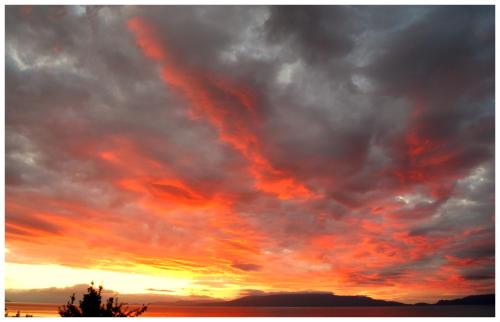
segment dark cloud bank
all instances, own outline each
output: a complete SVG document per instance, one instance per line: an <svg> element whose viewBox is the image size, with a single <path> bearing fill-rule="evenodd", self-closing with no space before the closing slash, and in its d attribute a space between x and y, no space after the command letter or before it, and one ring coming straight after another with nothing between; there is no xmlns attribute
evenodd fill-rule
<svg viewBox="0 0 500 322"><path fill-rule="evenodd" d="M77 221L84 215L41 200L35 212L18 201L32 195L106 211L102 220L141 221L152 227L131 237L117 224L108 226L110 236L124 237L174 258L182 252L194 262L211 247L196 247L196 240L217 240L232 250L216 250L214 271L223 267L249 276L248 282L273 283L257 277L275 271L280 275L319 270L322 277L335 276L347 287L387 287L426 280L440 286L450 273L468 293L494 291L494 6L270 6L54 7L36 6L29 10L10 5L6 9L6 246L16 250L7 260L25 262L43 262L52 245L43 236L66 234L57 222L44 217L44 213L60 210L60 215ZM128 178L156 176L150 161L160 165L162 171L175 174L178 183L154 183L142 192L165 201L180 200L193 206L207 199L230 198L232 211L252 228L237 238L229 233L230 217L210 219L204 210L192 211L188 226L177 226L141 207L144 195L116 184ZM195 71L189 77L219 105L227 107L225 116L189 115L191 102L185 93L161 81L159 65L142 54L126 22L138 16L157 30L158 40L184 69ZM247 131L257 138L261 154L273 168L306 187L314 199L280 198L255 186L259 174L270 183L274 175L249 171L249 157L221 138L223 134L237 140ZM241 97L216 87L208 75L223 75L227 82L240 86L253 96L257 123L251 123ZM133 168L118 167L106 151L112 151ZM25 241L37 241L47 252L31 253ZM225 122L227 132L221 133L216 121ZM166 235L177 239L173 244L162 243ZM237 256L245 244L247 254ZM299 260L287 263L286 255ZM258 241L243 241L260 235ZM81 260L95 260L86 254Z"/></svg>

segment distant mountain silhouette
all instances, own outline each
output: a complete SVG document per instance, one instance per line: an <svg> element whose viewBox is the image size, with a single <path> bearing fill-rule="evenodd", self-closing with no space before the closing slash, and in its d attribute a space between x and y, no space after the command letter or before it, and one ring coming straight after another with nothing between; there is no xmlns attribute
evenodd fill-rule
<svg viewBox="0 0 500 322"><path fill-rule="evenodd" d="M246 296L233 300L224 302L210 303L204 305L235 306L254 306L295 307L306 307L345 306L400 306L407 305L399 302L379 300L364 296L340 296L329 293L287 293L283 294L276 294L256 295Z"/></svg>
<svg viewBox="0 0 500 322"><path fill-rule="evenodd" d="M320 307L343 306L407 306L412 305L393 301L388 301L375 299L365 296L342 296L324 292L320 293L290 293L264 294L245 296L234 300L226 301L201 302L195 303L191 301L183 301L177 305L225 306L242 306L257 307L261 306L286 307ZM447 305L495 305L495 294L485 294L483 295L473 295L458 299L448 300L441 300L433 304L423 303L418 303L413 305L420 306Z"/></svg>
<svg viewBox="0 0 500 322"><path fill-rule="evenodd" d="M434 304L437 305L495 305L495 294L485 294L481 295L475 295L469 296L462 298L450 300L441 300Z"/></svg>

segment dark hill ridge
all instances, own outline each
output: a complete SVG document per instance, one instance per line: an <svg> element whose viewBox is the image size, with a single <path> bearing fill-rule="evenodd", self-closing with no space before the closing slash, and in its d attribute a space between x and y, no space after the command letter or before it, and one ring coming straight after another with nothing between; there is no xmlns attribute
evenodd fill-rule
<svg viewBox="0 0 500 322"><path fill-rule="evenodd" d="M282 293L278 294L270 294L246 296L233 300L227 301L205 302L197 305L210 306L247 306L260 307L264 306L275 307L321 307L344 306L409 306L412 304L406 304L394 301L377 300L366 296L342 296L331 293ZM450 300L441 300L434 304L422 303L414 304L418 306L425 305L495 305L495 294L478 295L468 296L463 298Z"/></svg>
<svg viewBox="0 0 500 322"><path fill-rule="evenodd" d="M391 301L378 300L363 296L340 296L329 293L292 293L288 294L274 294L247 296L222 303L213 303L209 305L236 306L260 306L293 307L308 307L347 306L402 306L407 304Z"/></svg>
<svg viewBox="0 0 500 322"><path fill-rule="evenodd" d="M285 293L265 294L245 296L237 299L227 301L211 299L195 300L181 300L173 302L152 302L148 304L183 306L228 306L261 307L265 306L272 307L317 307L352 306L412 306L412 304L407 304L394 301L377 300L366 296L341 296L326 292L307 292L305 293ZM462 298L449 300L441 300L433 304L425 303L417 303L413 305L418 306L451 305L495 305L495 294L484 294L482 295L473 295Z"/></svg>
<svg viewBox="0 0 500 322"><path fill-rule="evenodd" d="M486 294L482 295L476 295L468 296L463 298L450 300L441 300L434 304L437 305L495 305L495 294Z"/></svg>

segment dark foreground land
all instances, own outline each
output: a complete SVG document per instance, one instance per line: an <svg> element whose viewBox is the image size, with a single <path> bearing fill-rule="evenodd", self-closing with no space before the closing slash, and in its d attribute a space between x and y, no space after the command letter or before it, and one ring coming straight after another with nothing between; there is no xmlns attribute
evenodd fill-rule
<svg viewBox="0 0 500 322"><path fill-rule="evenodd" d="M205 302L184 301L165 303L149 303L148 308L143 316L158 317L491 317L495 316L495 294L490 294L468 296L463 298L450 300L441 300L433 304L423 303L412 305L391 301L379 300L364 296L341 296L330 293L289 293L287 294L272 294L248 296L229 301ZM27 314L35 316L57 316L58 304L38 304L7 302L9 311L13 313L20 311L23 316ZM131 303L130 308L135 307Z"/></svg>
<svg viewBox="0 0 500 322"><path fill-rule="evenodd" d="M336 307L246 307L200 306L173 306L157 304L151 304L143 317L493 317L495 312L494 306L476 305L440 305L418 306L400 306ZM14 312L19 311L39 317L58 317L56 304L9 303L9 311Z"/></svg>

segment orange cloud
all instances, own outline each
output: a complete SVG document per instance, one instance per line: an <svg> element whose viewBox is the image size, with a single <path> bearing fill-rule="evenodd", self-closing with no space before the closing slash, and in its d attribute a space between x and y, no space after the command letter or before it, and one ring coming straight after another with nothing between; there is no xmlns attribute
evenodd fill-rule
<svg viewBox="0 0 500 322"><path fill-rule="evenodd" d="M304 185L288 174L281 170L275 168L262 152L261 142L251 128L258 125L257 109L255 105L255 99L248 89L235 85L222 77L211 73L193 70L184 65L169 52L164 42L160 41L160 37L153 26L144 19L139 17L133 17L128 22L128 28L134 35L138 46L146 57L159 63L161 68L161 78L169 87L182 94L191 104L190 114L195 118L205 118L218 130L219 138L240 153L249 163L249 172L255 180L255 187L262 191L276 195L279 199L305 199L312 198L316 195Z"/></svg>

